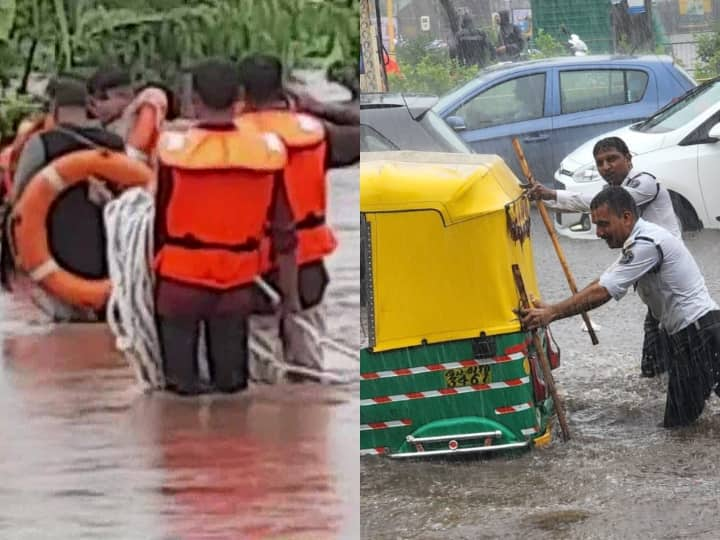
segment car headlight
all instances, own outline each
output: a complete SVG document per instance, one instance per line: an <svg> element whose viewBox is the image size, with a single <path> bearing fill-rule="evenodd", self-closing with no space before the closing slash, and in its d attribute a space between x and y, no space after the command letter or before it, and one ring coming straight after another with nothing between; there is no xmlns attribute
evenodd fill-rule
<svg viewBox="0 0 720 540"><path fill-rule="evenodd" d="M592 163L585 166L581 167L574 172L572 176L575 182L582 183L587 183L602 180L602 178L597 169L596 165Z"/></svg>

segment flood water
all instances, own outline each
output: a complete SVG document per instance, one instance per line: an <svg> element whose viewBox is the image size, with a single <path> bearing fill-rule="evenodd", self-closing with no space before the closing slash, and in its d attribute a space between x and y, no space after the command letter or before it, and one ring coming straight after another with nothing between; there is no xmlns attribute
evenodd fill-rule
<svg viewBox="0 0 720 540"><path fill-rule="evenodd" d="M553 323L552 328L562 352L562 366L554 372L557 387L565 400L572 440L563 444L556 425L553 443L546 449L535 449L515 457L499 456L458 460L409 461L370 456L361 459L361 504L362 538L377 540L414 539L418 540L514 538L555 539L666 539L684 538L717 539L720 535L720 516L717 512L717 498L720 491L720 399L712 395L700 420L691 427L671 431L658 426L663 420L666 378L647 379L639 377L645 307L631 291L620 303L612 301L591 313L592 320L600 325L598 346L593 346L578 317ZM533 216L533 243L540 290L545 300L560 301L570 294L542 221ZM560 240L579 288L594 280L618 255L602 241ZM706 231L686 237L687 245L697 259L713 297L720 302L720 231Z"/></svg>
<svg viewBox="0 0 720 540"><path fill-rule="evenodd" d="M0 538L10 540L60 539L225 540L258 539L351 539L359 537L358 389L307 384L254 387L242 395L181 398L166 394L141 395L124 360L114 351L112 335L103 324L50 325L25 298L0 294L0 343ZM341 248L328 262L332 281L326 296L330 336L351 347L359 347L358 315L359 299L358 169L331 172L330 220L338 233ZM345 359L332 357L335 366Z"/></svg>

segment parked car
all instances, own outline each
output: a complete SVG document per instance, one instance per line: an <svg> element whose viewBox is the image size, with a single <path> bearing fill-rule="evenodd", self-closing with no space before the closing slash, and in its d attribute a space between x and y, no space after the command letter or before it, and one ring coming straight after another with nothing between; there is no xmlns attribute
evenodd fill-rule
<svg viewBox="0 0 720 540"><path fill-rule="evenodd" d="M360 147L362 151L416 150L426 151L473 153L469 146L430 108L439 100L436 96L368 93L361 95L360 103L361 115Z"/></svg>
<svg viewBox="0 0 720 540"><path fill-rule="evenodd" d="M558 164L578 143L601 133L647 118L660 108L696 85L695 81L667 56L571 56L567 57L496 65L482 71L479 76L455 91L441 98L432 110L454 128L475 152L499 154L520 178L522 173L511 145L512 138L519 137L533 173L539 181L550 185Z"/></svg>
<svg viewBox="0 0 720 540"><path fill-rule="evenodd" d="M567 189L590 194L598 192L605 184L596 169L592 153L593 146L601 137L616 136L622 138L633 155L633 169L651 172L670 192L676 213L684 230L696 230L703 227L720 229L720 183L717 178L720 167L720 78L708 82L690 91L680 100L661 110L645 121L603 134L588 141L563 159L555 175L556 182ZM589 216L581 214L562 214L557 216L556 227L563 234L574 237L595 236Z"/></svg>

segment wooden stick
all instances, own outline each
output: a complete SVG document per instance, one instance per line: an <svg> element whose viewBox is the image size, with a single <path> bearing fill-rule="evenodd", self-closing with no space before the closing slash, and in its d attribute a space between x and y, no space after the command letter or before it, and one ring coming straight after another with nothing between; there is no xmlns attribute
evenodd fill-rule
<svg viewBox="0 0 720 540"><path fill-rule="evenodd" d="M541 216L551 240L569 285L570 290L575 295L578 291L577 286L561 247L552 221L542 200L537 200L536 203ZM533 186L536 182L531 172L519 141L517 137L514 137L512 143L524 174L526 177L529 185ZM593 327L587 312L580 313L590 336L593 345L597 345L599 341Z"/></svg>
<svg viewBox="0 0 720 540"><path fill-rule="evenodd" d="M561 429L564 441L570 440L570 435L565 414L564 405L559 396L555 384L550 365L537 330L532 330L531 333L535 350L539 358L544 380L547 386L554 403L558 419ZM518 264L513 264L512 269L513 275L520 299L522 307L526 309L531 308L520 270Z"/></svg>

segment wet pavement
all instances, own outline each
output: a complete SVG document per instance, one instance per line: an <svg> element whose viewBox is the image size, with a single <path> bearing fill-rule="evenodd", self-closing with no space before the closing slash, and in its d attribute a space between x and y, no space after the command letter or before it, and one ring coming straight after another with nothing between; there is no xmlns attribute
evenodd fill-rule
<svg viewBox="0 0 720 540"><path fill-rule="evenodd" d="M114 349L110 331L101 324L49 325L24 296L0 296L0 411L0 538L10 540L60 539L227 540L260 539L351 539L359 537L358 388L329 387L310 384L254 387L242 395L181 398L161 393L145 395L137 390L131 371ZM338 233L341 248L328 262L332 282L326 295L330 336L351 347L359 346L358 315L359 299L358 168L331 173L330 220Z"/></svg>
<svg viewBox="0 0 720 540"><path fill-rule="evenodd" d="M592 312L591 319L600 326L598 346L593 346L578 317L553 323L552 328L562 353L562 366L554 372L557 387L565 400L572 440L563 444L556 425L552 446L512 456L409 462L371 456L361 459L361 537L376 540L412 539L417 540L515 538L554 539L665 539L686 538L715 539L720 537L720 516L717 512L717 495L720 491L720 399L712 395L700 420L691 427L669 431L659 426L664 412L666 378L647 379L639 377L645 307L631 291L620 303L612 301ZM540 289L545 301L560 301L570 294L542 221L533 215L533 245ZM580 288L597 277L618 256L603 241L559 239ZM699 264L714 300L720 301L720 231L707 231L686 235L686 242Z"/></svg>

